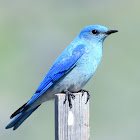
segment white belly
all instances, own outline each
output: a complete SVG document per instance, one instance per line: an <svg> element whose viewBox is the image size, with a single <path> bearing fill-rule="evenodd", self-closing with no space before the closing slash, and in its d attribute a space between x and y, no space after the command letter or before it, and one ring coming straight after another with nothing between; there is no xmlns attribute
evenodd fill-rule
<svg viewBox="0 0 140 140"><path fill-rule="evenodd" d="M92 76L94 74L95 70L97 67L97 65L95 61L94 66L94 68L92 64L89 68L89 64L88 67L84 66L83 67L79 66L77 66L65 76L62 78L57 82L48 90L46 92L42 97L43 102L54 98L56 93L60 93L65 91L63 90L69 90L71 92L77 92L83 88L88 81Z"/></svg>

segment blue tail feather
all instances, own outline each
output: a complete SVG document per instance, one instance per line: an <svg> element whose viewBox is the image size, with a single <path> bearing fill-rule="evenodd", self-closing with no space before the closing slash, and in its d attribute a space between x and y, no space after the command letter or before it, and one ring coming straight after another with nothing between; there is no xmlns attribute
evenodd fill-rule
<svg viewBox="0 0 140 140"><path fill-rule="evenodd" d="M32 109L29 111L28 112L24 111L18 114L6 127L6 129L12 128L13 126L13 130L16 130L28 117L41 105L38 106L33 109Z"/></svg>

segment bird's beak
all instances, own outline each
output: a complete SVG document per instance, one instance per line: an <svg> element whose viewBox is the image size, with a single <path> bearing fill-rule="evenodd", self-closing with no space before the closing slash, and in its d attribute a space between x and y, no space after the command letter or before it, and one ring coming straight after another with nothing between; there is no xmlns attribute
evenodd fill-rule
<svg viewBox="0 0 140 140"><path fill-rule="evenodd" d="M109 31L105 32L105 34L110 35L110 34L118 32L118 30L107 30Z"/></svg>

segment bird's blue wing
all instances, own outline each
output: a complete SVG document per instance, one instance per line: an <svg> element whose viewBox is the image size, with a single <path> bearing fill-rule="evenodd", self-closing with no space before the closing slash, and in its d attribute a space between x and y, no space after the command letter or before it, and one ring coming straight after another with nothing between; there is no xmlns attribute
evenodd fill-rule
<svg viewBox="0 0 140 140"><path fill-rule="evenodd" d="M28 105L32 104L35 100L36 100L44 93L58 80L64 75L71 70L72 70L79 58L84 54L85 50L85 45L82 44L80 45L75 46L75 49L67 51L69 50L66 49L55 62L51 68L48 72L45 77L40 84L35 93L27 104Z"/></svg>

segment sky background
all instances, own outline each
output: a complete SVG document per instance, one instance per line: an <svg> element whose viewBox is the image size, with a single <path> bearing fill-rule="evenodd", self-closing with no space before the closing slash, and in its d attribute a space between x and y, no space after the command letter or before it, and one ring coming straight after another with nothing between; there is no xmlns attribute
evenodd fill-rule
<svg viewBox="0 0 140 140"><path fill-rule="evenodd" d="M136 0L102 0L98 1L92 0L78 0L74 1L62 0L23 0L0 0L0 82L0 139L3 140L37 140L39 139L54 140L54 102L50 101L44 104L35 112L15 131L11 129L5 131L5 127L10 121L9 117L14 111L30 99L41 81L55 60L59 55L79 33L83 27L93 24L98 24L103 25L111 29L117 29L119 32L108 37L103 44L103 57L100 65L92 78L84 88L91 92L90 107L90 140L140 140L140 72L140 47L139 43L140 21L140 1Z"/></svg>

